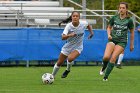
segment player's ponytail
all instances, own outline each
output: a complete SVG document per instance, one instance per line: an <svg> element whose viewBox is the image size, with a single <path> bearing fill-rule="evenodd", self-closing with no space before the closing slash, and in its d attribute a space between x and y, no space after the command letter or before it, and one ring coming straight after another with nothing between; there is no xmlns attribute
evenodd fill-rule
<svg viewBox="0 0 140 93"><path fill-rule="evenodd" d="M77 12L79 15L80 17L80 13L76 11L74 11L70 14L72 15L66 19L62 21L58 24L59 26L60 27L62 23L67 23L72 22L72 17L73 13Z"/></svg>
<svg viewBox="0 0 140 93"><path fill-rule="evenodd" d="M70 17L60 22L58 25L61 26L62 23L67 23L72 21L72 20L71 16L72 18L72 14Z"/></svg>

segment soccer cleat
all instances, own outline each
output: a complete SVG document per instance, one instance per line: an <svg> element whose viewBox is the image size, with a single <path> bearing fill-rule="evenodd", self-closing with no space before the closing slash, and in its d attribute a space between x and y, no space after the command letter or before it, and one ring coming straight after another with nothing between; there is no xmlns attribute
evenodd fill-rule
<svg viewBox="0 0 140 93"><path fill-rule="evenodd" d="M104 75L104 71L102 71L102 68L99 73L100 75Z"/></svg>
<svg viewBox="0 0 140 93"><path fill-rule="evenodd" d="M121 69L122 69L122 68L121 64L117 64L116 68Z"/></svg>
<svg viewBox="0 0 140 93"><path fill-rule="evenodd" d="M66 71L62 74L61 78L66 78L70 71L64 70Z"/></svg>
<svg viewBox="0 0 140 93"><path fill-rule="evenodd" d="M104 81L108 81L108 77L104 77L103 80Z"/></svg>

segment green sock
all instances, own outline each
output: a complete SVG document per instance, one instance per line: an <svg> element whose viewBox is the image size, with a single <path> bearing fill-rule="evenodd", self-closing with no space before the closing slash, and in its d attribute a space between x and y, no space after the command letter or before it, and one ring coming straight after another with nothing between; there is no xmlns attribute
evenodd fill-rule
<svg viewBox="0 0 140 93"><path fill-rule="evenodd" d="M104 77L108 78L109 75L113 69L114 65L114 63L110 63L110 61L107 66L106 73L105 71L105 76Z"/></svg>
<svg viewBox="0 0 140 93"><path fill-rule="evenodd" d="M103 61L103 65L102 70L103 72L105 70L109 62L107 61Z"/></svg>

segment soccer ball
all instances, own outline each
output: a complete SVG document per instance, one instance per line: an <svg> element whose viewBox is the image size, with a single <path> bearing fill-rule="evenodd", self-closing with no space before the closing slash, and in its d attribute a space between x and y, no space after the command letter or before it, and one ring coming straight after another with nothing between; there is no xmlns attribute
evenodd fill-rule
<svg viewBox="0 0 140 93"><path fill-rule="evenodd" d="M42 75L42 80L43 84L52 84L54 82L54 78L52 74L48 73L46 73Z"/></svg>

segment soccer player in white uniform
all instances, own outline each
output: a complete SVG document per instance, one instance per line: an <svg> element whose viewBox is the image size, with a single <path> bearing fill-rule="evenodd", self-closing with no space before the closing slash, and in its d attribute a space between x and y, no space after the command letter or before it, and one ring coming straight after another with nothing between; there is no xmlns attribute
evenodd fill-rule
<svg viewBox="0 0 140 93"><path fill-rule="evenodd" d="M62 34L62 40L67 40L67 41L62 48L62 49L56 64L54 66L52 74L55 78L55 76L58 71L60 67L64 62L67 58L67 67L65 71L62 76L62 78L68 77L67 76L70 71L70 68L72 64L73 60L75 60L80 54L83 49L83 44L84 32L87 27L90 34L88 38L90 38L88 39L92 38L93 34L92 28L88 23L85 19L85 21L81 21L79 20L80 18L80 13L75 11L73 12L72 12L71 16L65 20L64 20L58 25L61 25L61 23L68 23L65 28Z"/></svg>

